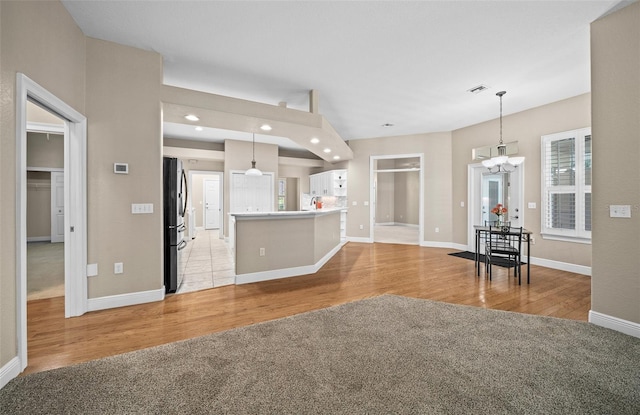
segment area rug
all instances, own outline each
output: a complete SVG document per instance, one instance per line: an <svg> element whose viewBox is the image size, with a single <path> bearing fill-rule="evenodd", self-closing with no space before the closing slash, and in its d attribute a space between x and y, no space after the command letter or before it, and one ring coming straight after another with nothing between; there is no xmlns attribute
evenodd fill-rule
<svg viewBox="0 0 640 415"><path fill-rule="evenodd" d="M475 253L468 251L463 251L459 252L449 253L448 255L462 258L471 260L475 260ZM508 268L514 266L515 262L511 260L500 258L496 258L493 263L495 265ZM483 265L485 260L485 255L481 254L479 260ZM522 260L521 264L526 264L526 262Z"/></svg>
<svg viewBox="0 0 640 415"><path fill-rule="evenodd" d="M0 391L0 413L5 414L372 414L636 414L640 413L640 339L587 323L386 295L255 325L14 379Z"/></svg>

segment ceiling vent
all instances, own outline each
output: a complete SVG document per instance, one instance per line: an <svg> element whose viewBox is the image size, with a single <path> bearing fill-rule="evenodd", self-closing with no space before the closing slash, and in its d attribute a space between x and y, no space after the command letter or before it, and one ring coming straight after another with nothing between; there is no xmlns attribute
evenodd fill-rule
<svg viewBox="0 0 640 415"><path fill-rule="evenodd" d="M489 87L485 85L479 85L477 86L472 88L466 91L476 94L477 94L485 90L489 89Z"/></svg>

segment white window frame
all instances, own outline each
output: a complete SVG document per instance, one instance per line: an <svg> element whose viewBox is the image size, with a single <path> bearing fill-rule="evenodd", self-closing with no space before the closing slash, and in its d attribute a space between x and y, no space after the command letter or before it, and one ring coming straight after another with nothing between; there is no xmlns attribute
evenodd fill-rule
<svg viewBox="0 0 640 415"><path fill-rule="evenodd" d="M587 127L543 136L541 138L541 198L542 202L541 217L541 234L544 239L550 239L591 244L591 230L586 230L585 217L585 194L592 194L592 185L585 185L585 138L591 135L591 128ZM548 185L547 153L551 142L575 137L575 185L552 186ZM574 193L576 202L575 207L575 229L558 229L549 227L548 208L550 192L557 193ZM593 154L593 144L591 150Z"/></svg>

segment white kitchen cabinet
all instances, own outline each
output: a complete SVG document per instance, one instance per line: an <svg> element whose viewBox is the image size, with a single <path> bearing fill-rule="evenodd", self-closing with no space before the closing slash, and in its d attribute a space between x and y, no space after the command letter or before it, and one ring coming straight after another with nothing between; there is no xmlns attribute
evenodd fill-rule
<svg viewBox="0 0 640 415"><path fill-rule="evenodd" d="M310 194L313 196L334 196L347 197L347 170L334 170L321 173L310 175Z"/></svg>

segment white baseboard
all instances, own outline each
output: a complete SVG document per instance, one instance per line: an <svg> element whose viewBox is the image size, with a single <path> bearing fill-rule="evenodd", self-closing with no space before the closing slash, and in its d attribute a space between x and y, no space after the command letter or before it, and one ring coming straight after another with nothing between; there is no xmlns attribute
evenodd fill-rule
<svg viewBox="0 0 640 415"><path fill-rule="evenodd" d="M591 267L568 263L557 261L541 258L531 257L530 259L532 265L536 265L543 266L549 268L571 272L589 276L591 276ZM523 256L523 261L525 260Z"/></svg>
<svg viewBox="0 0 640 415"><path fill-rule="evenodd" d="M39 236L37 237L27 237L27 243L32 242L46 242L51 241L51 236Z"/></svg>
<svg viewBox="0 0 640 415"><path fill-rule="evenodd" d="M451 242L429 241L422 241L420 244L421 247L445 248L452 249L457 249L465 251L467 250L467 245L464 245Z"/></svg>
<svg viewBox="0 0 640 415"><path fill-rule="evenodd" d="M372 241L369 237L351 237L347 236L346 240L350 242L365 243L373 243L373 239Z"/></svg>
<svg viewBox="0 0 640 415"><path fill-rule="evenodd" d="M295 267L283 269L252 273L236 275L235 280L235 284L244 284L270 280L312 274L316 273L320 268L342 248L343 244L341 243L334 248L315 264L306 266Z"/></svg>
<svg viewBox="0 0 640 415"><path fill-rule="evenodd" d="M640 324L604 314L590 310L589 313L589 322L596 325L614 330L640 339Z"/></svg>
<svg viewBox="0 0 640 415"><path fill-rule="evenodd" d="M160 288L162 289L122 294L88 299L87 304L87 311L94 311L140 304L164 300L165 294L165 288Z"/></svg>
<svg viewBox="0 0 640 415"><path fill-rule="evenodd" d="M7 364L0 368L0 390L10 381L18 376L22 372L21 368L20 359L16 356L10 360Z"/></svg>

